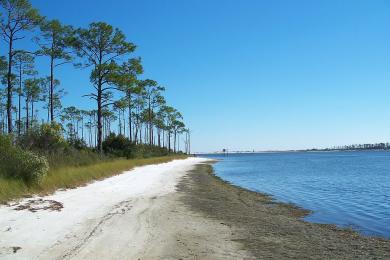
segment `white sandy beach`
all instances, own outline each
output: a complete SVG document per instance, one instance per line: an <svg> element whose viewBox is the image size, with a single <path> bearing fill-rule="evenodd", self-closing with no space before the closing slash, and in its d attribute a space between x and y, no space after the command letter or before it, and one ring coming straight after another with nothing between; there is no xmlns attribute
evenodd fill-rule
<svg viewBox="0 0 390 260"><path fill-rule="evenodd" d="M211 230L215 234L220 234L220 239L228 240L231 230L221 225L216 225L212 221L192 213L185 209L183 205L179 205L176 198L175 184L196 164L206 160L199 158L184 159L162 164L139 167L125 173L75 189L59 191L50 196L25 199L10 206L0 206L0 258L10 259L153 259L185 257L202 254L216 258L221 258L236 251L236 245L231 242L214 244L215 238L207 237ZM28 209L14 210L18 207L28 204L32 200L40 202L32 205L31 209L59 202L64 207L57 210L49 209L33 212Z"/></svg>

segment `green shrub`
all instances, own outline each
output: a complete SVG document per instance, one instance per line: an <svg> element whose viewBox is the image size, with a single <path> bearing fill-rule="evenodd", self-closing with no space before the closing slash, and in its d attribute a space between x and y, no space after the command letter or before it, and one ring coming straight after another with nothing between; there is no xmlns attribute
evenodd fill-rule
<svg viewBox="0 0 390 260"><path fill-rule="evenodd" d="M103 147L103 151L108 154L111 154L115 156L120 157L134 158L135 144L130 141L129 139L122 135L116 135L115 133L111 133L104 141L102 145Z"/></svg>
<svg viewBox="0 0 390 260"><path fill-rule="evenodd" d="M14 171L13 176L14 177L22 179L27 183L32 184L40 183L47 174L49 167L48 163L45 157L37 155L29 151L18 150L15 154L14 160L15 164L12 170Z"/></svg>
<svg viewBox="0 0 390 260"><path fill-rule="evenodd" d="M77 150L85 150L89 149L87 145L83 139L77 137L73 137L67 140L68 145L76 149Z"/></svg>
<svg viewBox="0 0 390 260"><path fill-rule="evenodd" d="M3 135L0 134L0 176L7 176L8 174L7 168L8 162L7 162L9 150L10 152L12 149L12 140L11 136L7 136Z"/></svg>
<svg viewBox="0 0 390 260"><path fill-rule="evenodd" d="M63 136L63 130L60 124L54 123L49 124L43 124L37 127L32 128L24 135L17 139L17 145L22 148L33 152L36 154L46 157L51 168L57 168L67 166L79 166L91 164L105 159L97 153L95 153L92 149L88 148L84 141L78 138L73 137L66 141Z"/></svg>
<svg viewBox="0 0 390 260"><path fill-rule="evenodd" d="M138 144L137 147L137 152L140 156L138 157L148 158L152 157L165 156L169 154L169 153L168 149L164 147L160 147L152 145L144 144Z"/></svg>
<svg viewBox="0 0 390 260"><path fill-rule="evenodd" d="M68 145L66 141L62 135L62 126L56 123L52 123L50 124L43 124L38 127L35 127L31 129L24 135L20 137L17 141L18 145L26 149L36 151L44 151L45 153L56 152L61 149L65 149Z"/></svg>
<svg viewBox="0 0 390 260"><path fill-rule="evenodd" d="M45 157L38 155L34 153L12 145L12 137L0 135L0 173L2 177L21 179L29 184L33 184L40 183L47 173L49 168L48 163Z"/></svg>
<svg viewBox="0 0 390 260"><path fill-rule="evenodd" d="M105 140L103 143L103 149L106 154L110 154L119 157L124 157L129 159L132 158L147 158L154 157L165 156L169 154L168 148L153 145L143 144L136 144L130 141L129 139L122 135L116 135L115 133L111 133Z"/></svg>

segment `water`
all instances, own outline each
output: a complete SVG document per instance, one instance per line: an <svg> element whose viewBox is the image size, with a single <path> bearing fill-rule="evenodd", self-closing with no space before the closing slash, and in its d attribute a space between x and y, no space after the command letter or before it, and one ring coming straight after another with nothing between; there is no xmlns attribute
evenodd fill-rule
<svg viewBox="0 0 390 260"><path fill-rule="evenodd" d="M305 220L318 223L329 223L344 227L351 227L365 234L390 238L390 152L380 151L371 151L367 152L298 152L242 154L231 154L227 157L220 155L207 155L205 157L223 159L214 165L216 174L222 178L232 183L251 190L269 194L279 201L292 203L313 211Z"/></svg>

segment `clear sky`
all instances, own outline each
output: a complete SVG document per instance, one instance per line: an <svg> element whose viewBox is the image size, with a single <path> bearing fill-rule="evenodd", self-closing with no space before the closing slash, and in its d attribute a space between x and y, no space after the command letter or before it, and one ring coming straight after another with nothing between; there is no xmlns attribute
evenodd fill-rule
<svg viewBox="0 0 390 260"><path fill-rule="evenodd" d="M146 76L156 80L167 88L167 101L184 113L185 119L193 134L192 142L194 151L215 151L223 148L256 150L325 147L343 144L390 141L390 1L386 0L298 0L294 1L284 0L137 0L66 0L32 0L33 5L41 10L42 14L74 26L84 26L93 21L105 21L121 29L138 47L135 55L142 57ZM80 104L91 109L95 104L80 96L91 90L88 71L76 70L69 66L59 70L58 77L69 93L65 100L65 106Z"/></svg>

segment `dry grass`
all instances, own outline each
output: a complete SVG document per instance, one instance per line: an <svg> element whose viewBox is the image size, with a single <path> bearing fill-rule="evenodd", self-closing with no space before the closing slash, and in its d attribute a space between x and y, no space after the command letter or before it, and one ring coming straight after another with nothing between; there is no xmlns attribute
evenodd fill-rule
<svg viewBox="0 0 390 260"><path fill-rule="evenodd" d="M5 203L11 200L31 196L35 194L46 194L51 193L60 188L73 188L84 185L92 181L102 179L122 173L124 171L129 170L135 167L140 166L167 162L176 159L183 159L187 156L164 156L166 157L161 157L142 159L132 159L128 160L124 159L120 159L98 163L86 166L74 167L66 167L50 170L48 176L43 180L41 184L33 186L27 186L22 180L8 179L0 178L0 203Z"/></svg>

